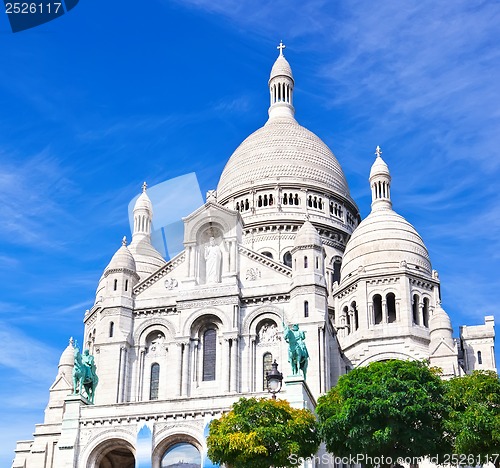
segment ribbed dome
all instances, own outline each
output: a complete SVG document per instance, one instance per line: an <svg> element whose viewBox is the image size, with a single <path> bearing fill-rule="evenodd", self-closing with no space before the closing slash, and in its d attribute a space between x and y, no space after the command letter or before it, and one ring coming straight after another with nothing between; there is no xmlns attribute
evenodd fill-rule
<svg viewBox="0 0 500 468"><path fill-rule="evenodd" d="M350 195L346 179L340 165L333 154L323 141L313 133L298 124L296 119L290 118L273 118L243 141L230 158L223 171L217 188L218 200L223 203L234 193L241 190L252 188L259 184L273 182L287 183L300 181L319 189L323 188L336 191L343 195Z"/></svg>
<svg viewBox="0 0 500 468"><path fill-rule="evenodd" d="M114 255L105 270L113 270L126 269L135 273L136 269L136 263L133 256L129 250L126 245L122 245Z"/></svg>
<svg viewBox="0 0 500 468"><path fill-rule="evenodd" d="M441 305L438 303L433 312L430 318L429 323L429 327L431 332L439 330L449 330L450 334L453 329L449 315L445 312Z"/></svg>
<svg viewBox="0 0 500 468"><path fill-rule="evenodd" d="M71 338L69 343L61 355L58 367L65 366L72 367L74 364L74 351L75 351L73 338Z"/></svg>
<svg viewBox="0 0 500 468"><path fill-rule="evenodd" d="M148 277L167 263L161 255L151 244L148 237L137 242L133 241L130 245L128 249L135 259L136 271L139 276L141 281Z"/></svg>
<svg viewBox="0 0 500 468"><path fill-rule="evenodd" d="M390 176L390 172L388 166L383 159L379 156L380 157L377 157L371 168L370 174L370 178L374 177L376 175L385 175Z"/></svg>
<svg viewBox="0 0 500 468"><path fill-rule="evenodd" d="M400 268L402 262L406 262L408 268L419 270L430 276L431 272L431 265L429 255L423 241L413 226L401 216L391 209L383 209L370 212L369 216L363 220L355 230L347 244L341 267L341 282L345 281L361 267L367 272L371 273L382 272L389 272L393 269Z"/></svg>
<svg viewBox="0 0 500 468"><path fill-rule="evenodd" d="M316 229L309 220L304 222L304 223L298 231L295 239L294 246L297 247L301 246L306 245L310 246L311 245L321 246L322 244L320 237Z"/></svg>
<svg viewBox="0 0 500 468"><path fill-rule="evenodd" d="M137 199L135 204L134 206L134 210L145 209L152 213L153 210L151 201L148 195L147 194L145 189L143 189L143 191Z"/></svg>
<svg viewBox="0 0 500 468"><path fill-rule="evenodd" d="M271 81L274 77L281 76L288 76L293 80L292 70L290 65L283 55L280 55L275 62L272 68L269 81Z"/></svg>

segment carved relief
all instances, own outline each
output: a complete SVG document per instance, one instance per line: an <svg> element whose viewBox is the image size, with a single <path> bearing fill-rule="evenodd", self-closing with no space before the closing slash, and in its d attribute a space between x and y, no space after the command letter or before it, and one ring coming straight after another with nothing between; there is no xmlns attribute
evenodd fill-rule
<svg viewBox="0 0 500 468"><path fill-rule="evenodd" d="M269 344L273 344L277 343L281 341L281 334L275 322L270 320L266 320L268 321L263 322L258 330L257 335L257 344L260 345Z"/></svg>
<svg viewBox="0 0 500 468"><path fill-rule="evenodd" d="M167 278L164 283L166 289L172 290L178 286L178 281L174 278Z"/></svg>
<svg viewBox="0 0 500 468"><path fill-rule="evenodd" d="M261 272L259 268L248 268L246 272L246 280L253 281L261 278Z"/></svg>

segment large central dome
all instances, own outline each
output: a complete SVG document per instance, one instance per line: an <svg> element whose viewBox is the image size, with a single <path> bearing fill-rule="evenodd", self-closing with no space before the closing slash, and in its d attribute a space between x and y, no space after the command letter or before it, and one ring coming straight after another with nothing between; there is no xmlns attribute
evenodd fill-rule
<svg viewBox="0 0 500 468"><path fill-rule="evenodd" d="M223 171L217 189L217 200L224 205L231 199L273 184L278 186L299 188L306 191L310 189L349 200L350 204L355 205L350 198L347 182L339 163L327 145L315 134L298 124L294 117L293 96L294 81L291 67L282 52L284 46L280 43L280 53L272 68L269 81L270 103L268 122L244 140L230 158Z"/></svg>
<svg viewBox="0 0 500 468"><path fill-rule="evenodd" d="M271 117L264 126L256 131L243 141L233 154L226 165L220 179L217 190L218 200L222 203L234 194L254 188L256 184L273 182L290 183L299 181L317 188L336 192L342 195L349 195L349 190L346 179L338 161L324 142L313 133L297 123L293 116Z"/></svg>

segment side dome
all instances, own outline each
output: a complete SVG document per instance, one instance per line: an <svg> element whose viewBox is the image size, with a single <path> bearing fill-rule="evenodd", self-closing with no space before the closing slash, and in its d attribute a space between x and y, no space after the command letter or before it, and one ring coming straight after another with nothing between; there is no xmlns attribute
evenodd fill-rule
<svg viewBox="0 0 500 468"><path fill-rule="evenodd" d="M227 163L220 178L217 189L218 201L223 204L236 194L247 192L260 183L266 184L275 183L293 183L297 181L317 188L336 192L344 196L349 196L349 189L345 176L339 163L327 145L315 134L298 124L295 119L277 117L268 120L266 124L246 138L235 151Z"/></svg>
<svg viewBox="0 0 500 468"><path fill-rule="evenodd" d="M321 239L315 227L307 219L298 231L294 243L294 247L307 246L322 246Z"/></svg>
<svg viewBox="0 0 500 468"><path fill-rule="evenodd" d="M429 254L422 239L413 226L404 218L392 210L371 211L369 216L363 220L355 230L346 246L341 268L341 282L345 281L361 268L368 273L388 272L392 269L399 269L404 261L409 268L415 268L430 276L432 272Z"/></svg>
<svg viewBox="0 0 500 468"><path fill-rule="evenodd" d="M129 250L126 245L126 241L124 237L122 245L113 256L110 262L106 268L104 272L111 270L127 270L131 272L136 272L136 264L134 258Z"/></svg>

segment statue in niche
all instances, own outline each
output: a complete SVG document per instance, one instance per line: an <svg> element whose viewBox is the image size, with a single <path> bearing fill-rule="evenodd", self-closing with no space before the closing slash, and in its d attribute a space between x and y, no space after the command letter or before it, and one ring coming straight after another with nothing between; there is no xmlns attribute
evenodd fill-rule
<svg viewBox="0 0 500 468"><path fill-rule="evenodd" d="M260 329L258 333L259 344L262 343L274 343L281 339L281 337L278 331L278 328L276 324L272 322L266 322Z"/></svg>
<svg viewBox="0 0 500 468"><path fill-rule="evenodd" d="M152 340L151 343L149 350L152 354L157 355L163 355L166 351L167 349L165 337L162 333L158 333L157 337Z"/></svg>
<svg viewBox="0 0 500 468"><path fill-rule="evenodd" d="M205 247L205 256L204 254L206 265L206 284L221 283L221 263L222 253L220 247L215 242L214 237L210 237L209 245Z"/></svg>

